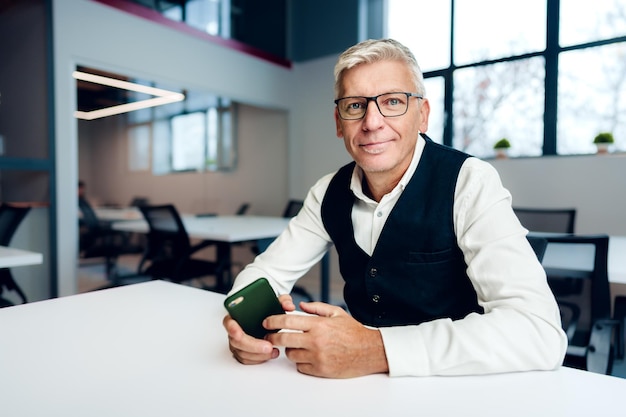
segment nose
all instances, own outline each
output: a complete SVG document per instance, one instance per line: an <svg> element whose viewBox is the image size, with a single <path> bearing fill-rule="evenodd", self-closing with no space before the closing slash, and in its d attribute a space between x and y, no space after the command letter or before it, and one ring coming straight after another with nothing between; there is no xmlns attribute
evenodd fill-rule
<svg viewBox="0 0 626 417"><path fill-rule="evenodd" d="M381 113L378 107L376 102L373 100L368 101L365 114L363 118L363 126L362 124L364 130L374 130L379 128L382 126L384 117Z"/></svg>

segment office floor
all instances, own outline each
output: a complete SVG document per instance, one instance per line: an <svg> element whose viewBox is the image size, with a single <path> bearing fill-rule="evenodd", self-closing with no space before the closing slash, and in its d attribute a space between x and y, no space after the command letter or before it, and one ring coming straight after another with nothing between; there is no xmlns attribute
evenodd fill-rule
<svg viewBox="0 0 626 417"><path fill-rule="evenodd" d="M107 282L104 276L104 270L103 265L95 260L91 261L81 261L79 268L78 287L80 292L88 292L105 286ZM298 281L298 285L303 287L311 294L315 297L319 296L320 287L319 280L319 269L316 267ZM252 260L248 247L243 246L234 248L233 253L233 258L235 262L233 273L237 273L239 268ZM126 273L134 272L138 264L140 257L139 255L128 255L120 258L118 264L119 272ZM331 279L331 303L337 305L343 305L343 294L342 296L343 285L341 279ZM614 362L612 375L617 377L626 378L626 360L622 359ZM204 283L210 285L212 282L193 282L190 285L201 287ZM137 281L145 280L145 278L138 278Z"/></svg>

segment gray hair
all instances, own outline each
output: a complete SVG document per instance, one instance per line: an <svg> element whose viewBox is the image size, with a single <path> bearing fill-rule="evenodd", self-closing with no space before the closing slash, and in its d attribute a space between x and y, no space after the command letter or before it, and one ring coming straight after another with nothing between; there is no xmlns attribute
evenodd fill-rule
<svg viewBox="0 0 626 417"><path fill-rule="evenodd" d="M418 94L425 95L425 89L423 79L423 75L415 57L411 51L405 46L399 42L393 39L381 39L377 40L371 39L359 43L349 48L340 55L334 69L335 85L335 98L339 98L340 92L345 71L364 63L372 63L387 60L394 60L406 63L414 76L414 81Z"/></svg>

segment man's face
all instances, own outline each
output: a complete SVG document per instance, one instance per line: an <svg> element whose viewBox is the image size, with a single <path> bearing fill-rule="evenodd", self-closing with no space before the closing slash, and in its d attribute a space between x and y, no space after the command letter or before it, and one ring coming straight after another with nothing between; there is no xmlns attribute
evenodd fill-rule
<svg viewBox="0 0 626 417"><path fill-rule="evenodd" d="M335 108L337 136L343 139L347 151L366 174L389 174L398 180L410 164L419 132L426 132L428 124L429 105L427 99L421 100L411 96L406 114L396 117L383 117L373 100L369 102L364 118L357 120L342 120ZM411 72L406 64L399 61L381 61L375 63L358 65L344 72L342 97L355 96L364 96L369 97L391 92L416 92L416 87Z"/></svg>

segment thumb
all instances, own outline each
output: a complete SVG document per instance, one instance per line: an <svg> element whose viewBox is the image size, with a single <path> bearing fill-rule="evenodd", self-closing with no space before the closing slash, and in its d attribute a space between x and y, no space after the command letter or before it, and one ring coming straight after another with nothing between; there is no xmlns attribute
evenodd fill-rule
<svg viewBox="0 0 626 417"><path fill-rule="evenodd" d="M326 303L318 302L301 302L300 307L303 312L320 316L325 317L333 317L341 314L344 310L336 306L331 305Z"/></svg>

